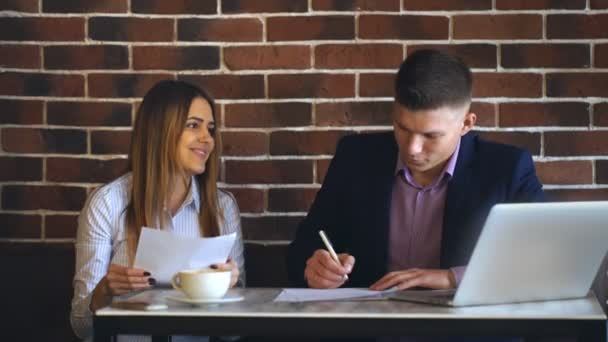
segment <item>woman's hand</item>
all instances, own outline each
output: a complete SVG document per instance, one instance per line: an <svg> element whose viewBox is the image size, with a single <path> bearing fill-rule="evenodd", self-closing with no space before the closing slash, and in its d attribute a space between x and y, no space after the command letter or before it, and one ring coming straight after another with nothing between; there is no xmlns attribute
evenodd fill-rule
<svg viewBox="0 0 608 342"><path fill-rule="evenodd" d="M221 263L212 265L211 267L215 269L222 270L231 270L231 277L230 288L235 287L233 286L237 283L240 273L238 267L238 266L235 261L228 259L228 263Z"/></svg>
<svg viewBox="0 0 608 342"><path fill-rule="evenodd" d="M125 267L115 264L111 264L107 274L101 280L93 291L90 308L93 311L110 304L113 296L124 294L134 291L148 288L156 283L155 279L150 277L150 273L142 269Z"/></svg>

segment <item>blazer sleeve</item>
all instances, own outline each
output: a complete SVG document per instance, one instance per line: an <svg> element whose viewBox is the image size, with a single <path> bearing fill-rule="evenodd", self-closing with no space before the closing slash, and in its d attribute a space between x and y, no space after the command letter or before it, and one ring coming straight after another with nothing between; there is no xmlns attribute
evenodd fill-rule
<svg viewBox="0 0 608 342"><path fill-rule="evenodd" d="M317 231L323 229L331 232L331 227L337 227L336 223L339 222L339 207L341 202L340 198L343 191L344 177L348 176L347 153L346 142L347 136L339 141L334 157L333 157L321 188L318 192L306 217L299 225L294 239L287 248L287 270L288 278L292 286L299 287L307 287L307 283L304 277L304 271L306 264L306 260L311 257L315 250L323 248L322 242Z"/></svg>
<svg viewBox="0 0 608 342"><path fill-rule="evenodd" d="M516 165L513 180L513 186L510 187L512 192L509 196L512 202L537 202L545 200L545 196L540 182L536 174L534 164L531 156L529 152L523 151L520 155Z"/></svg>

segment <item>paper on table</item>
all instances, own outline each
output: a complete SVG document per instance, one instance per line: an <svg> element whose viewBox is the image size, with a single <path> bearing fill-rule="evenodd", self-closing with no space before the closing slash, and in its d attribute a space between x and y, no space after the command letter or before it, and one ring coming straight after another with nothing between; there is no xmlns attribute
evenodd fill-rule
<svg viewBox="0 0 608 342"><path fill-rule="evenodd" d="M276 302L296 302L319 301L329 301L355 299L376 299L380 300L387 298L383 295L396 291L393 288L382 291L375 291L364 288L349 288L327 289L290 288L287 288L282 290L280 294L273 300Z"/></svg>
<svg viewBox="0 0 608 342"><path fill-rule="evenodd" d="M143 227L141 233L135 258L134 267L143 269L151 273L152 277L156 279L157 283L163 285L170 284L170 280L176 272L186 269L206 268L215 263L225 263L237 237L235 233L209 238L195 238L176 235L169 232Z"/></svg>

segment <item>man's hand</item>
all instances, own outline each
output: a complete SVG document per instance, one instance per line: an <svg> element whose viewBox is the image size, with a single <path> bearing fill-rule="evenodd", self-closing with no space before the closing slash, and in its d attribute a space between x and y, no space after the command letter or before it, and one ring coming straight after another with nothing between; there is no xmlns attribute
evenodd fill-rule
<svg viewBox="0 0 608 342"><path fill-rule="evenodd" d="M338 264L330 255L328 251L321 249L315 251L313 255L307 260L304 275L309 287L314 288L321 288L325 289L332 288L336 288L342 285L348 279L347 275L351 273L355 262L354 256L342 253L337 255L342 265Z"/></svg>
<svg viewBox="0 0 608 342"><path fill-rule="evenodd" d="M433 289L450 289L456 287L456 280L451 270L437 269L420 269L414 268L405 270L391 272L387 274L375 283L370 286L370 290L383 290L394 287L398 290L402 290L414 287L423 287Z"/></svg>

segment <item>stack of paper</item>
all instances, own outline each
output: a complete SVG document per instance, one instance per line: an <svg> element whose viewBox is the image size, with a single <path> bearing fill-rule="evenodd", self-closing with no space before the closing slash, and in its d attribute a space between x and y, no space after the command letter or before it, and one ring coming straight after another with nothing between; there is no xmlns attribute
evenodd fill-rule
<svg viewBox="0 0 608 342"><path fill-rule="evenodd" d="M350 288L328 289L318 289L296 288L287 288L282 290L280 294L275 298L274 302L295 302L324 301L347 300L353 299L362 300L375 299L379 300L386 299L386 295L395 291L394 289L390 289L383 291L375 291L364 288Z"/></svg>
<svg viewBox="0 0 608 342"><path fill-rule="evenodd" d="M144 227L141 232L134 263L134 267L143 269L151 273L156 280L157 284L164 285L170 284L171 279L176 272L183 270L205 268L217 263L225 263L235 242L236 233L210 238L198 238L176 235L169 232Z"/></svg>

